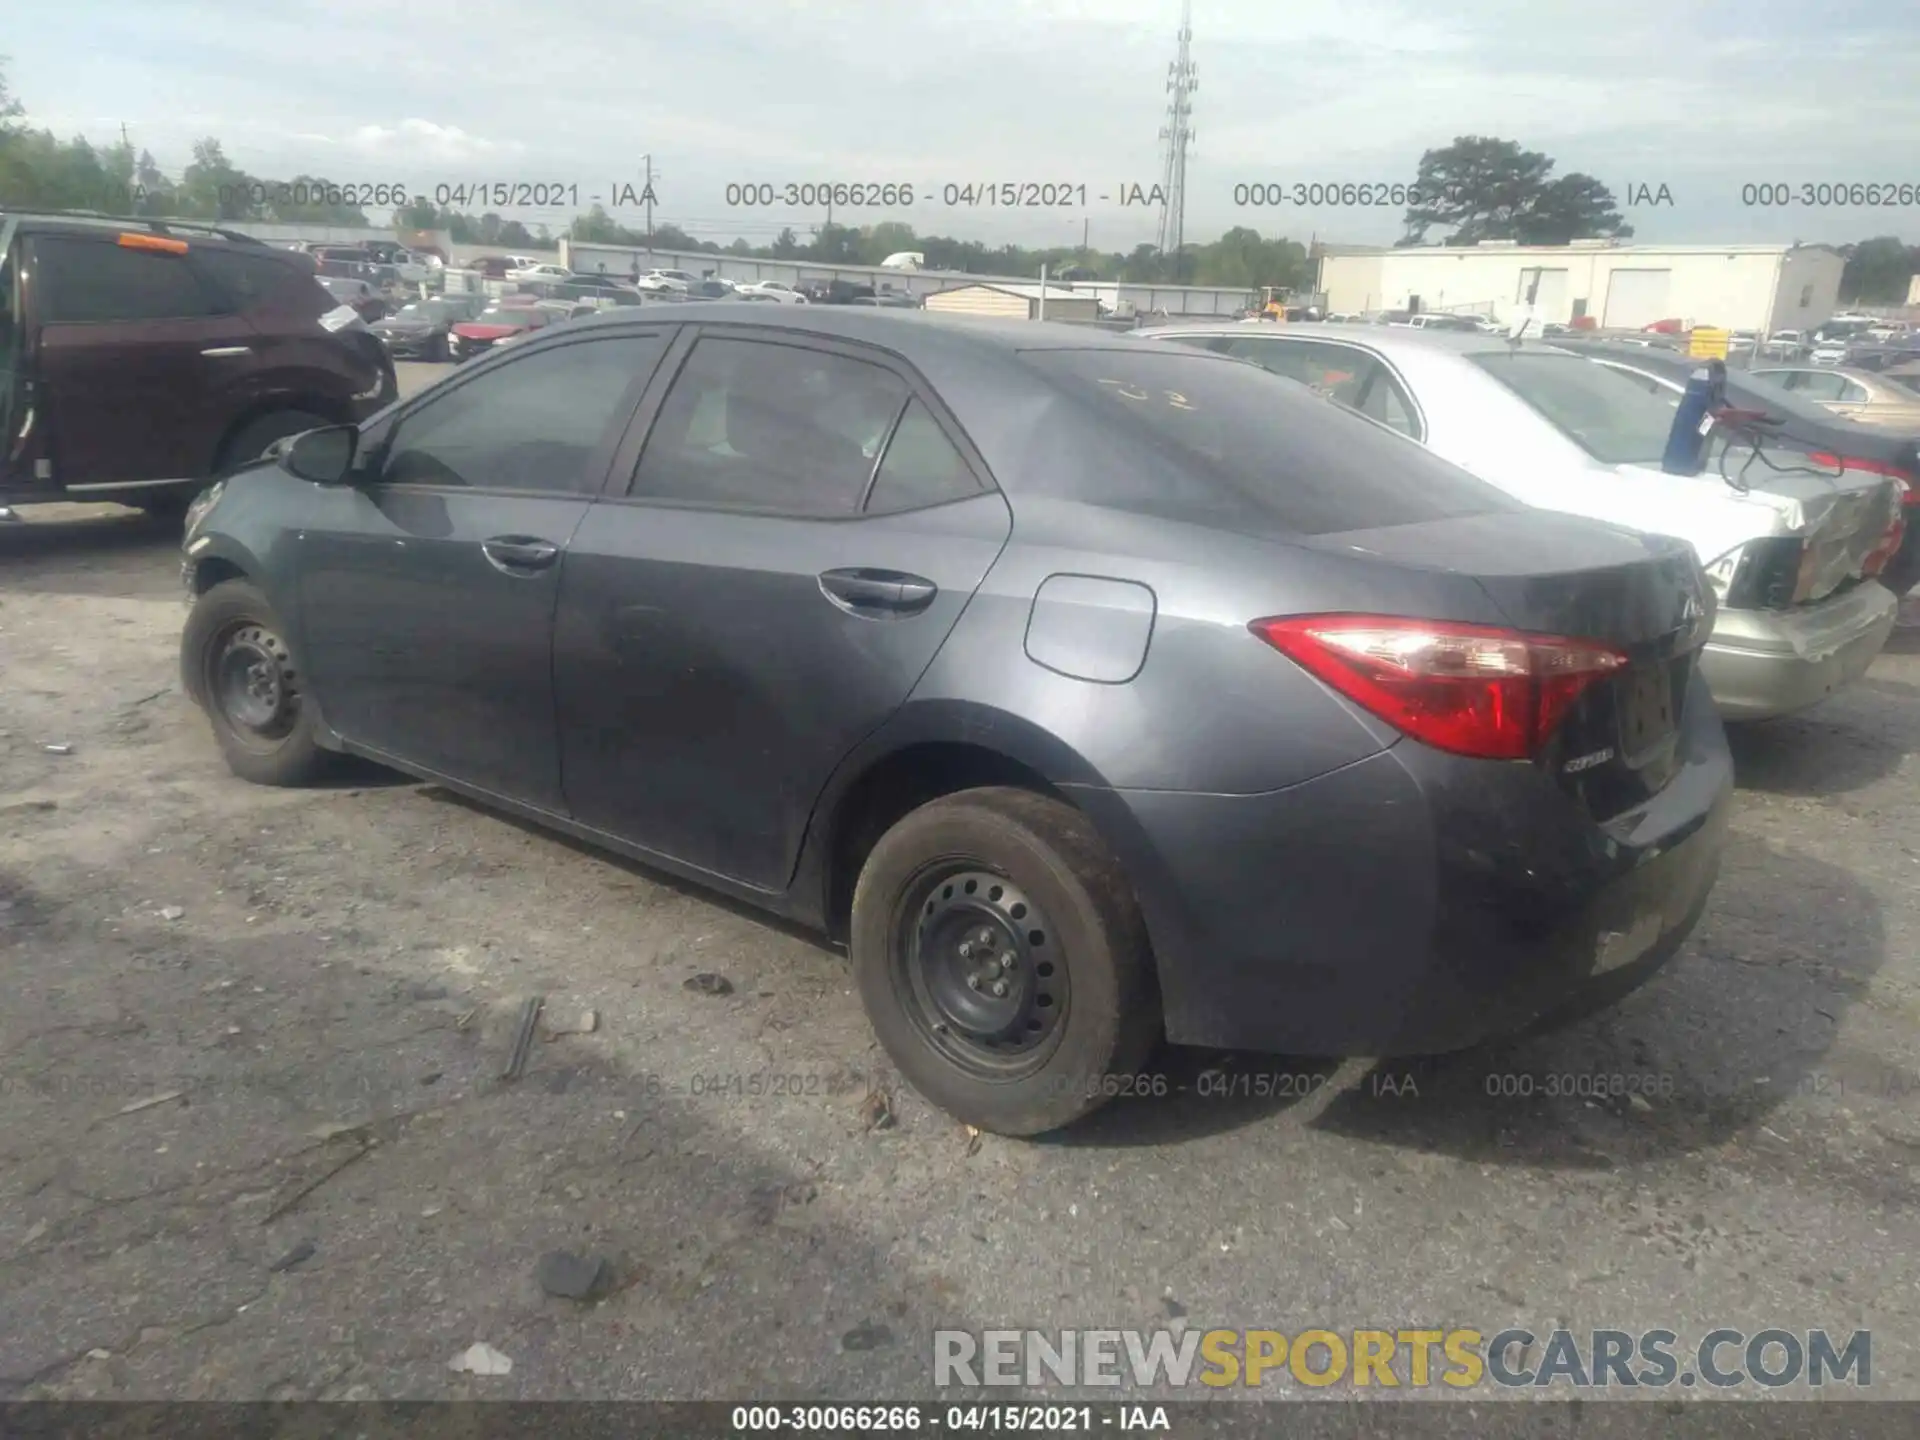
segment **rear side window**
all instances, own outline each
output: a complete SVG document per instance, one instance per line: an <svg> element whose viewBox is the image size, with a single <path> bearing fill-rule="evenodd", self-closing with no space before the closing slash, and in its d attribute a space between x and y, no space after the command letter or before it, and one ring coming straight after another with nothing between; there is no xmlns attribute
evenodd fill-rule
<svg viewBox="0 0 1920 1440"><path fill-rule="evenodd" d="M1247 359L1347 406L1357 408L1365 383L1379 366L1367 353L1347 347L1263 337L1234 337L1223 352L1237 358Z"/></svg>
<svg viewBox="0 0 1920 1440"><path fill-rule="evenodd" d="M810 517L847 516L859 511L882 447L910 398L906 383L886 368L837 354L770 342L707 337L698 342L672 385L647 441L630 493L637 497Z"/></svg>
<svg viewBox="0 0 1920 1440"><path fill-rule="evenodd" d="M1525 402L1552 425L1602 463L1656 465L1661 462L1674 421L1675 405L1652 394L1618 371L1580 356L1558 352L1488 352L1472 355L1471 360Z"/></svg>
<svg viewBox="0 0 1920 1440"><path fill-rule="evenodd" d="M220 313L223 307L205 288L182 256L121 246L108 240L43 236L34 240L35 274L41 296L40 319L47 323L123 322L203 317Z"/></svg>
<svg viewBox="0 0 1920 1440"><path fill-rule="evenodd" d="M917 509L975 495L980 489L962 456L920 400L912 399L886 446L866 509L869 514Z"/></svg>
<svg viewBox="0 0 1920 1440"><path fill-rule="evenodd" d="M312 266L265 255L210 249L193 251L192 261L228 299L232 308L242 311L265 309L311 311L318 307L318 297L314 292Z"/></svg>
<svg viewBox="0 0 1920 1440"><path fill-rule="evenodd" d="M1138 440L1169 463L1126 480L1101 465L1048 465L1042 483L1071 498L1195 523L1260 525L1298 534L1333 533L1524 508L1499 491L1431 453L1264 369L1185 351L1151 352L1140 350L1027 351L1022 357L1035 371L1098 414L1108 432L1123 445Z"/></svg>

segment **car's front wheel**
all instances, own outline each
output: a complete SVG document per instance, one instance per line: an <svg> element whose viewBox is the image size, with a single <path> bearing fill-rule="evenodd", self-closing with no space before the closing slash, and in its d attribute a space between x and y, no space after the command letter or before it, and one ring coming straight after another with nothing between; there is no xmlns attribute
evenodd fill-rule
<svg viewBox="0 0 1920 1440"><path fill-rule="evenodd" d="M1125 1089L1160 1039L1161 1016L1144 922L1120 866L1083 815L1063 802L1024 790L995 787L962 792L926 804L900 820L876 843L859 877L853 901L850 946L857 983L878 1038L905 1078L926 1097L963 1122L1001 1134L1027 1136L1065 1127Z"/></svg>
<svg viewBox="0 0 1920 1440"><path fill-rule="evenodd" d="M194 602L182 638L182 679L189 696L205 710L228 768L237 776L257 784L288 787L304 785L322 776L336 757L318 744L316 716L305 690L304 675L286 639L286 627L258 586L235 578L211 587Z"/></svg>

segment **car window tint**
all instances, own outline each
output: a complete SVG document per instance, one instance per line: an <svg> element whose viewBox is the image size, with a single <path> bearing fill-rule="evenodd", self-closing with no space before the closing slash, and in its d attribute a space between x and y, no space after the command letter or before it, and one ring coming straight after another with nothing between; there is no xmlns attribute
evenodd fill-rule
<svg viewBox="0 0 1920 1440"><path fill-rule="evenodd" d="M1842 399L1846 383L1843 377L1837 375L1802 372L1795 378L1799 381L1793 388L1809 399L1817 401L1837 401Z"/></svg>
<svg viewBox="0 0 1920 1440"><path fill-rule="evenodd" d="M1036 374L1076 401L1094 424L1041 428L1027 482L1041 493L1178 521L1262 533L1320 534L1519 509L1520 504L1456 466L1261 368L1191 350L1114 349L1035 351L1021 356Z"/></svg>
<svg viewBox="0 0 1920 1440"><path fill-rule="evenodd" d="M1489 351L1470 355L1470 359L1596 459L1606 464L1660 464L1674 421L1675 407L1647 392L1620 371L1578 355L1551 352Z"/></svg>
<svg viewBox="0 0 1920 1440"><path fill-rule="evenodd" d="M180 255L124 247L104 240L42 237L35 242L36 276L42 298L41 319L50 322L115 322L201 317L219 313L220 308Z"/></svg>
<svg viewBox="0 0 1920 1440"><path fill-rule="evenodd" d="M1838 398L1842 401L1848 403L1867 403L1871 398L1866 388L1856 382L1844 381Z"/></svg>
<svg viewBox="0 0 1920 1440"><path fill-rule="evenodd" d="M962 456L921 401L912 399L888 443L866 507L868 512L899 511L933 505L977 494L980 489Z"/></svg>
<svg viewBox="0 0 1920 1440"><path fill-rule="evenodd" d="M1419 427L1413 413L1411 402L1398 384L1382 365L1375 363L1358 406L1359 412L1410 438L1418 438Z"/></svg>
<svg viewBox="0 0 1920 1440"><path fill-rule="evenodd" d="M1680 396L1656 378L1615 366L1608 366L1647 393L1668 402L1677 407Z"/></svg>
<svg viewBox="0 0 1920 1440"><path fill-rule="evenodd" d="M1362 352L1350 348L1263 337L1237 337L1228 343L1225 354L1250 360L1275 373L1297 381L1339 403L1354 407L1358 402L1364 384L1378 364Z"/></svg>
<svg viewBox="0 0 1920 1440"><path fill-rule="evenodd" d="M382 472L384 483L466 486L480 488L592 492L601 478L589 466L610 425L626 420L625 398L651 373L665 351L664 335L598 338L539 352L509 362L435 398L400 422Z"/></svg>
<svg viewBox="0 0 1920 1440"><path fill-rule="evenodd" d="M205 249L192 252L192 260L230 300L235 308L247 310L269 307L281 309L309 302L305 308L311 308L311 272L307 267L268 256L240 252Z"/></svg>
<svg viewBox="0 0 1920 1440"><path fill-rule="evenodd" d="M698 342L667 394L636 471L632 492L636 496L798 515L825 516L853 514L859 507L881 447L909 396L905 382L883 367L828 353L774 343L709 337Z"/></svg>

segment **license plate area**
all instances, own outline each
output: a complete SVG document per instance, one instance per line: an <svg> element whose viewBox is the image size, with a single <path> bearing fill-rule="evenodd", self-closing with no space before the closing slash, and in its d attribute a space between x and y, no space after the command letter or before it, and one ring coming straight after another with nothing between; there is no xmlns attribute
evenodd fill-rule
<svg viewBox="0 0 1920 1440"><path fill-rule="evenodd" d="M1677 709L1672 667L1663 663L1637 666L1616 682L1619 750L1623 758L1637 769L1642 761L1652 758L1677 732Z"/></svg>

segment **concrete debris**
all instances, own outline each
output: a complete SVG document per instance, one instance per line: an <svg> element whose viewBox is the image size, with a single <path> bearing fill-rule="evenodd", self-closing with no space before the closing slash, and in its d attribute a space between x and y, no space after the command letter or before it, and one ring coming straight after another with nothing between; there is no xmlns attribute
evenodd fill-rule
<svg viewBox="0 0 1920 1440"><path fill-rule="evenodd" d="M451 1359L447 1364L450 1370L484 1376L502 1376L511 1372L513 1362L509 1357L483 1342L477 1342L465 1351Z"/></svg>
<svg viewBox="0 0 1920 1440"><path fill-rule="evenodd" d="M542 1289L549 1295L580 1301L591 1299L602 1288L608 1269L605 1259L595 1256L589 1257L566 1251L553 1251L541 1256L536 1268L536 1277Z"/></svg>

